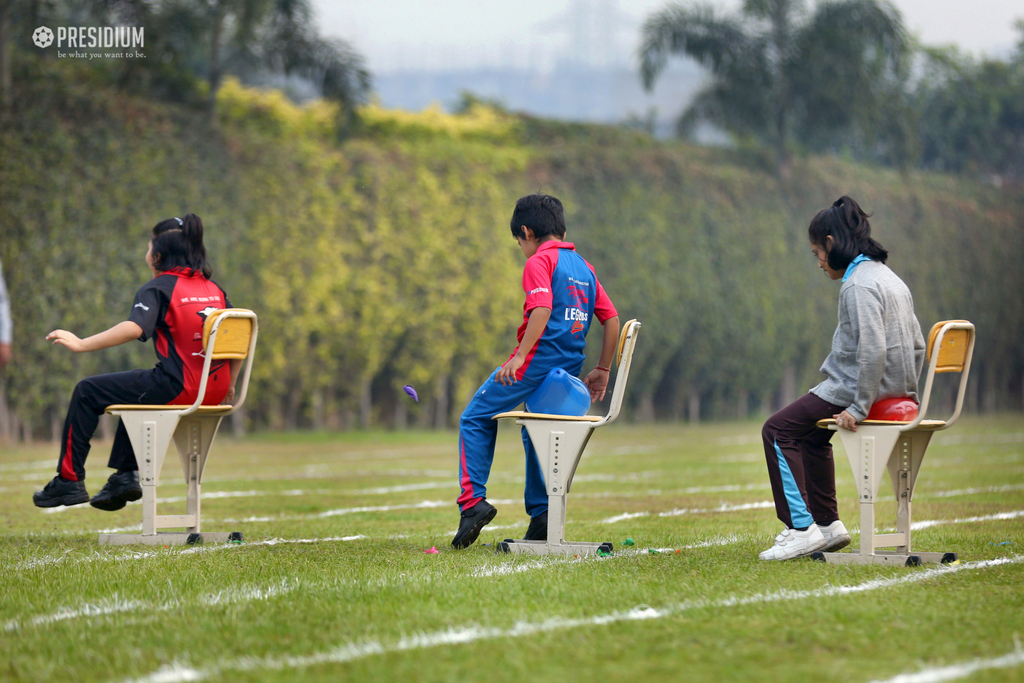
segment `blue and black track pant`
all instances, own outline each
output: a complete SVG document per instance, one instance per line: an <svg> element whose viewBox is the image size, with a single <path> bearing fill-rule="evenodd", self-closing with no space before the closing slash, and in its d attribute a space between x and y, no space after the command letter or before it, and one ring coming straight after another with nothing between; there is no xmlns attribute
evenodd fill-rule
<svg viewBox="0 0 1024 683"><path fill-rule="evenodd" d="M764 424L762 435L768 471L778 518L789 528L805 529L812 524L827 525L839 519L835 481L835 472L832 447L830 442L834 432L816 427L817 420L830 418L842 411L845 407L832 404L809 393L772 415Z"/></svg>

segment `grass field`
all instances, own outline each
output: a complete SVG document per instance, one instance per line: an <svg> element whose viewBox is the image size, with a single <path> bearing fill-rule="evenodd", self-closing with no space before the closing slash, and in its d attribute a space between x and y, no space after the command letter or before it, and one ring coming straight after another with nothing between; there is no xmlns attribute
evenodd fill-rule
<svg viewBox="0 0 1024 683"><path fill-rule="evenodd" d="M0 450L0 572L0 679L19 681L508 681L623 680L650 681L1024 681L1024 416L968 417L936 436L919 479L914 504L915 550L958 552L961 563L945 567L853 567L798 561L767 564L756 559L781 528L772 509L757 423L635 426L618 423L598 432L581 462L568 503L568 538L615 543L611 558L566 559L497 555L492 544L524 533L522 452L517 431L502 428L488 495L500 513L471 549L455 553L448 544L457 524L454 434L433 432L261 435L216 443L204 484L204 530L244 532L245 544L162 548L98 546L100 529L138 529L142 510L136 503L111 514L86 506L40 511L29 498L54 473L55 446ZM858 516L851 472L836 438L840 510L857 543ZM161 513L183 512L183 489L175 458L165 467ZM99 443L90 459L88 489L96 494L106 478L106 444ZM895 522L891 491L881 506L881 527Z"/></svg>

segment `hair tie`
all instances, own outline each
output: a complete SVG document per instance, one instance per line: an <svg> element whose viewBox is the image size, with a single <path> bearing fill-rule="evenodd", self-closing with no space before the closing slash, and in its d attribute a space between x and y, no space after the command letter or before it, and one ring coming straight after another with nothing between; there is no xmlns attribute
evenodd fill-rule
<svg viewBox="0 0 1024 683"><path fill-rule="evenodd" d="M175 220L178 222L179 226L183 226L183 222L181 218L177 217L174 217L174 221Z"/></svg>

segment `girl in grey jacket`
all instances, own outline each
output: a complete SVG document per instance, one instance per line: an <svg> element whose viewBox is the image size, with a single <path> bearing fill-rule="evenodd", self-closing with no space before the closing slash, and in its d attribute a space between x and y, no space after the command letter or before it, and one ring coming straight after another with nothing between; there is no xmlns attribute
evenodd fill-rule
<svg viewBox="0 0 1024 683"><path fill-rule="evenodd" d="M844 196L813 217L808 230L811 247L823 271L833 280L842 280L838 311L839 323L833 336L832 349L820 370L827 378L799 399L767 420L761 433L778 517L786 526L772 547L759 554L762 560L782 560L808 556L813 552L837 550L850 544L850 536L838 515L833 455L830 442L833 431L817 428L816 421L835 417L839 427L856 431L856 424L865 419L874 403L885 398L909 397L917 401L917 380L924 363L925 343L909 289L885 264L888 252L872 238L868 216L849 196Z"/></svg>

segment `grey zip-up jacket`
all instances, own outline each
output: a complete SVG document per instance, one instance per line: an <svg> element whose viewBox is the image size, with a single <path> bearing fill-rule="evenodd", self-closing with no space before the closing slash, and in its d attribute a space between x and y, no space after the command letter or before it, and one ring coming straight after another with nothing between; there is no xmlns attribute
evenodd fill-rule
<svg viewBox="0 0 1024 683"><path fill-rule="evenodd" d="M832 350L819 370L828 378L812 389L811 393L833 404L847 406L846 410L859 422L865 418L873 403L881 399L907 396L917 401L918 378L925 360L925 343L919 322L914 312L912 295L902 280L885 265L877 261L869 260L858 264L840 288L838 311L839 323L833 337Z"/></svg>

